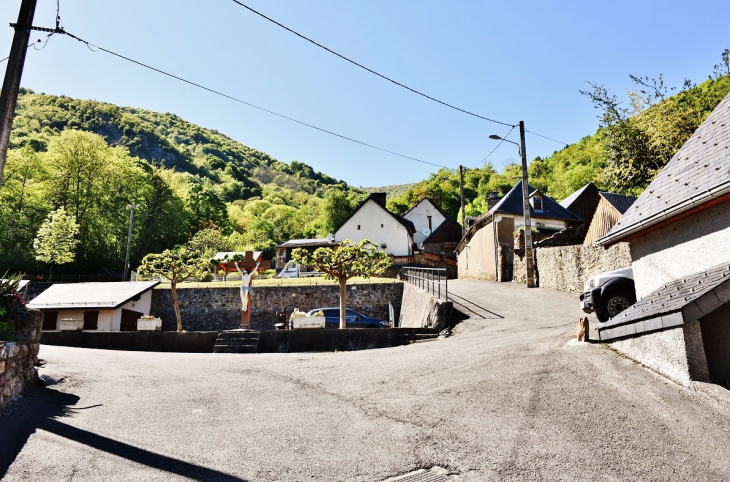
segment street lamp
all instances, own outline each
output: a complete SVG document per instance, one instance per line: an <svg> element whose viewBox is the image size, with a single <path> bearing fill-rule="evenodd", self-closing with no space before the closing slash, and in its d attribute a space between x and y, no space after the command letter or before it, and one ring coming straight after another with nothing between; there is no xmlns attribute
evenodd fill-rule
<svg viewBox="0 0 730 482"><path fill-rule="evenodd" d="M522 164L522 180L523 202L523 211L525 228L526 274L527 287L530 288L535 286L533 250L531 231L531 221L528 186L528 177L525 144L525 134L524 121L519 121L520 133L520 144L504 139L497 135L493 134L489 136L490 139L497 140L514 144L518 146L520 152Z"/></svg>
<svg viewBox="0 0 730 482"><path fill-rule="evenodd" d="M125 262L123 280L128 282L128 277L130 265L130 254L132 235L133 221L134 213L135 209L139 208L141 204L131 204L127 206L130 211L130 218L128 236L128 241L127 245Z"/></svg>

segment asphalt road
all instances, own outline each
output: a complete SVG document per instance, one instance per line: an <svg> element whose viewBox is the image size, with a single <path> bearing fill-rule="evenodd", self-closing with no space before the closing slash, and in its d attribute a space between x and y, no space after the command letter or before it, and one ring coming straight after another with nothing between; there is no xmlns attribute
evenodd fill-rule
<svg viewBox="0 0 730 482"><path fill-rule="evenodd" d="M510 284L459 281L448 283L455 300L468 299L471 318L457 326L455 337L398 348L339 353L231 355L124 352L42 346L41 357L49 362L41 372L62 382L33 391L0 420L0 474L7 470L4 480L235 480L270 481L331 480L378 481L423 467L444 466L456 480L544 479L557 480L730 480L730 407L703 393L677 385L598 344L568 344L581 314L575 296Z"/></svg>

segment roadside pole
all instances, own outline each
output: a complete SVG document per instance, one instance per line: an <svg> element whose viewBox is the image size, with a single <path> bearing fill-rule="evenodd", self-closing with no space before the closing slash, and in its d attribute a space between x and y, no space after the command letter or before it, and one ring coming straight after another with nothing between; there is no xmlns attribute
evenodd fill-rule
<svg viewBox="0 0 730 482"><path fill-rule="evenodd" d="M17 23L15 27L15 32L0 96L0 185L2 182L10 136L25 59L37 0L22 0Z"/></svg>
<svg viewBox="0 0 730 482"><path fill-rule="evenodd" d="M459 187L460 191L461 218L462 224L462 239L466 233L465 216L465 204L463 186L463 169L464 169L463 165L459 165L460 181Z"/></svg>
<svg viewBox="0 0 730 482"><path fill-rule="evenodd" d="M529 198L528 179L527 163L525 145L525 133L524 122L520 120L520 140L521 144L520 148L522 167L522 180L523 202L524 225L525 245L526 279L526 284L528 288L535 287L533 248L531 232L531 219Z"/></svg>

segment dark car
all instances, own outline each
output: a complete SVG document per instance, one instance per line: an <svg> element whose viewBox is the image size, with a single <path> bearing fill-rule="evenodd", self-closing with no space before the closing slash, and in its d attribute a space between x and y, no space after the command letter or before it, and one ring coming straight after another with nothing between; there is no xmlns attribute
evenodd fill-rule
<svg viewBox="0 0 730 482"><path fill-rule="evenodd" d="M369 317L350 309L346 309L346 320L347 328L388 328L388 322L378 319ZM323 311L325 318L325 328L330 329L338 329L340 320L340 307L331 307L329 308L320 308L312 310L306 314L313 317L316 312Z"/></svg>

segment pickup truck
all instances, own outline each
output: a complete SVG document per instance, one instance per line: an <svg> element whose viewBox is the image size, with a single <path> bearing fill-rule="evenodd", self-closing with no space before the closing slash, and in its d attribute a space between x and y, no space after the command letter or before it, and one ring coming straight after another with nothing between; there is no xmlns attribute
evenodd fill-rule
<svg viewBox="0 0 730 482"><path fill-rule="evenodd" d="M624 268L593 276L586 281L583 292L580 296L581 308L585 313L595 313L600 322L606 322L636 302L636 295L632 268Z"/></svg>

